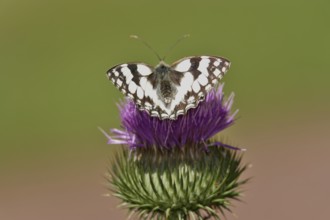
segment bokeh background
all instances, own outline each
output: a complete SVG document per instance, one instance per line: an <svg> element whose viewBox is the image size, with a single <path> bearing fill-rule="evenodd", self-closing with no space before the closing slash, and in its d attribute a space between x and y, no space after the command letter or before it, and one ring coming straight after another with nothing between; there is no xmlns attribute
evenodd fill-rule
<svg viewBox="0 0 330 220"><path fill-rule="evenodd" d="M116 103L123 97L105 77L106 70L116 64L131 61L141 61L157 65L158 59L141 43L127 38L132 34L138 34L151 44L162 56L181 35L188 33L192 36L176 47L166 59L169 63L188 55L219 55L229 58L232 62L231 69L224 79L226 93L235 92L235 108L241 109L236 124L221 134L229 142L248 149L244 156L245 161L253 165L245 175L254 178L245 188L243 202L234 202L234 215L228 213L227 218L248 220L263 219L271 220L298 219L328 219L330 191L329 161L330 121L329 83L330 37L330 2L325 0L306 1L290 0L264 1L260 0L240 1L196 1L108 0L82 1L0 0L0 216L2 220L73 219L126 219L126 210L116 208L120 200L103 196L107 192L103 176L116 147L107 145L106 139L96 127L107 129L120 126Z"/></svg>

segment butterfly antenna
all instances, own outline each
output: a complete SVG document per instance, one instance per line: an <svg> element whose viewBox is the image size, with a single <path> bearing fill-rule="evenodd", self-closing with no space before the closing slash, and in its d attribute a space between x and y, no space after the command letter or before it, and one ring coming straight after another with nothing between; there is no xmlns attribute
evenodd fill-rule
<svg viewBox="0 0 330 220"><path fill-rule="evenodd" d="M130 35L130 39L131 38L138 40L139 40L148 48L156 55L160 62L162 60L158 53L145 41L143 39L136 35Z"/></svg>
<svg viewBox="0 0 330 220"><path fill-rule="evenodd" d="M191 36L188 34L186 34L184 35L177 40L168 50L166 54L163 58L162 60L165 60L166 57L169 53L170 52L179 44L182 40L187 38Z"/></svg>

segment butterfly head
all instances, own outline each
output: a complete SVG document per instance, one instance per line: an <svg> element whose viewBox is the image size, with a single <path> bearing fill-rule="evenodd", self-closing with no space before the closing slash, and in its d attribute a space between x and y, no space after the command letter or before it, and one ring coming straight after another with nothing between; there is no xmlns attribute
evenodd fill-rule
<svg viewBox="0 0 330 220"><path fill-rule="evenodd" d="M164 75L170 72L170 66L163 61L162 61L156 66L155 71L156 74Z"/></svg>

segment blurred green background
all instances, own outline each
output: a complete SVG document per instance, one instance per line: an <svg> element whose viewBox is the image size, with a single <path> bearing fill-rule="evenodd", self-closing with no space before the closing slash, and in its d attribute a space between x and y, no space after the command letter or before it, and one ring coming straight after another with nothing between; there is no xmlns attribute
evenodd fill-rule
<svg viewBox="0 0 330 220"><path fill-rule="evenodd" d="M133 1L80 1L0 0L0 123L0 219L124 219L127 211L115 208L119 200L102 196L106 191L102 176L115 147L106 145L106 138L98 131L97 126L107 129L121 126L116 103L123 97L105 77L105 71L116 64L131 61L141 61L155 65L159 60L139 42L129 39L129 35L136 34L144 38L161 56L183 33L192 35L171 52L166 61L170 63L185 56L196 55L217 55L226 57L232 61L231 69L224 79L226 94L235 91L235 107L240 109L239 117L235 125L222 134L229 142L248 148L244 158L254 166L246 175L255 177L246 188L245 203L236 203L234 210L239 219L326 219L330 179L327 173L330 165L329 159L330 79L329 69L330 49L330 2L325 0L307 1L290 0L266 1L257 0L245 1L153 1L149 0ZM237 219L229 213L228 219Z"/></svg>

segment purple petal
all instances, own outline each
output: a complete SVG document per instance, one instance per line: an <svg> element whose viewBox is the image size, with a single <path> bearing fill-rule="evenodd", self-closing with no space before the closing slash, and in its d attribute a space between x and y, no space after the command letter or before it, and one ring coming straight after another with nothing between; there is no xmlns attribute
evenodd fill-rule
<svg viewBox="0 0 330 220"><path fill-rule="evenodd" d="M221 85L216 89L214 89L209 92L204 101L199 104L197 108L189 110L186 115L182 115L177 118L177 120L161 120L156 117L151 117L147 112L138 110L135 104L129 100L119 105L121 120L124 130L112 129L111 132L115 137L111 137L106 133L110 144L124 144L128 145L132 148L144 146L145 147L152 147L154 146L168 148L181 147L187 144L204 142L222 130L233 124L237 110L232 114L229 113L233 103L234 94L230 95L226 102L223 99L223 85Z"/></svg>

